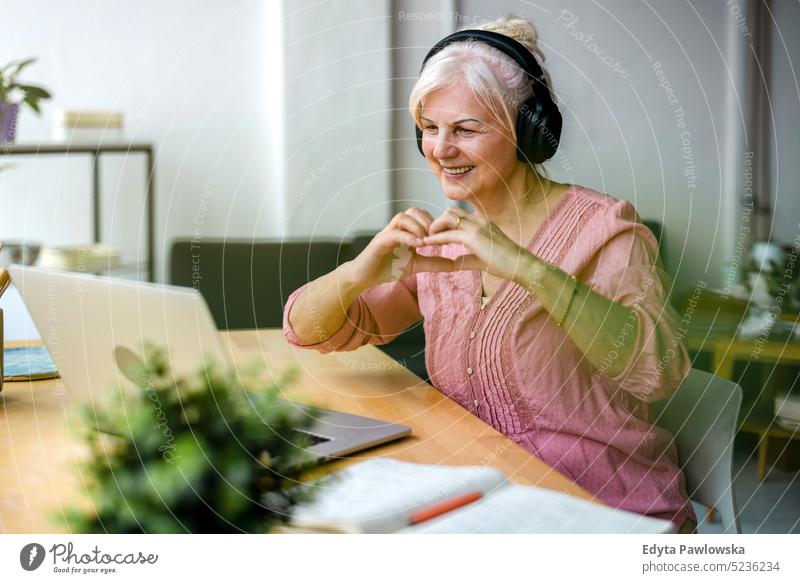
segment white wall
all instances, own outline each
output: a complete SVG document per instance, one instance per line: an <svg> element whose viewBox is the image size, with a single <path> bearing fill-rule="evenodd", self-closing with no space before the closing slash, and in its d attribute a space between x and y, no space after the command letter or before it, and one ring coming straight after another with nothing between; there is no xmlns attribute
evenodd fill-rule
<svg viewBox="0 0 800 583"><path fill-rule="evenodd" d="M41 59L23 78L46 85L55 97L45 105L42 120L25 111L20 120L18 142L35 141L50 135L49 120L54 106L89 109L111 109L124 111L127 139L156 144L157 263L163 275L168 243L178 235L262 237L279 231L275 141L269 117L281 114L281 76L279 50L281 24L280 3L255 0L211 1L183 0L156 3L80 0L67 3L2 0L0 8L5 26L0 38L0 54L4 60L35 55ZM86 158L41 159L17 160L17 168L0 176L0 232L4 238L28 238L54 244L85 242L90 239L91 217L88 206L89 166ZM144 250L136 236L140 231L143 178L142 162L135 158L112 160L103 166L105 229L112 242L124 246L129 260Z"/></svg>
<svg viewBox="0 0 800 583"><path fill-rule="evenodd" d="M391 86L390 23L388 0L337 0L326 2L315 0L295 0L284 3L284 31L285 70L284 75L285 117L282 123L285 139L285 154L280 170L285 175L285 198L281 215L283 232L289 236L336 237L362 230L378 230L384 226L391 210L390 161Z"/></svg>

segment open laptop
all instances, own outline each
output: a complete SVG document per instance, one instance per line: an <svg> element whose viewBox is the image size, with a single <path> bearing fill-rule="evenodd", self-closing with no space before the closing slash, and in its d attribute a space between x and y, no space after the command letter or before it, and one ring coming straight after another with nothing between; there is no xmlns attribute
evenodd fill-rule
<svg viewBox="0 0 800 583"><path fill-rule="evenodd" d="M233 364L221 341L206 303L198 291L193 289L11 265L10 270L12 279L57 367L71 399L102 402L110 386L131 383L118 368L117 360L120 353L140 355L144 340L168 347L171 366L176 376L195 373L204 357L229 366ZM305 431L311 435L309 451L320 460L347 455L409 435L410 427L369 418L323 409L320 417Z"/></svg>

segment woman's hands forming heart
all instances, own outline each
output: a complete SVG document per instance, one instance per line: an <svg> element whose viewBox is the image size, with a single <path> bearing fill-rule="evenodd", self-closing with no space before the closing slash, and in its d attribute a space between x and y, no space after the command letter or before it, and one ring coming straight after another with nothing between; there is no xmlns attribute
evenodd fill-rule
<svg viewBox="0 0 800 583"><path fill-rule="evenodd" d="M388 225L376 235L359 256L352 261L351 274L356 280L366 287L400 279L419 272L449 272L461 270L478 269L506 279L512 279L519 268L521 260L529 253L506 236L501 229L486 219L457 207L451 207L436 220L425 210L411 208L394 216ZM443 257L430 257L416 254L416 247L451 244L461 244L472 252L451 260Z"/></svg>

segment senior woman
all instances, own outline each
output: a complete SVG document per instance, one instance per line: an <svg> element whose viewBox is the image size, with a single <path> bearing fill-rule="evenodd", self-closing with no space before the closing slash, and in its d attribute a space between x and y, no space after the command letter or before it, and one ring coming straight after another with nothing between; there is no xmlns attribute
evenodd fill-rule
<svg viewBox="0 0 800 583"><path fill-rule="evenodd" d="M690 368L687 352L676 332L677 316L666 301L667 279L658 260L657 242L629 203L583 187L552 182L538 165L555 153L562 122L536 58L535 30L527 20L506 18L445 38L430 51L409 101L420 148L449 201L470 201L475 213L453 205L437 218L415 207L397 214L357 257L291 294L285 309L284 332L290 343L324 352L353 350L364 344L383 344L424 318L426 363L433 386L608 504L634 512L672 520L680 531L692 531L696 522L668 432L649 423L647 403L670 395Z"/></svg>

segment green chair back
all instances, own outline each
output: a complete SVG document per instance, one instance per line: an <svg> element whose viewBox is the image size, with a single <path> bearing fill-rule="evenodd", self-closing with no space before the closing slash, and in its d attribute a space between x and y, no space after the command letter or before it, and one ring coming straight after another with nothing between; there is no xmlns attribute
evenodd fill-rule
<svg viewBox="0 0 800 583"><path fill-rule="evenodd" d="M190 239L178 239L172 244L169 268L169 283L198 289L208 304L217 327L224 330L281 327L285 302L291 292L308 282L337 268L343 250L339 241L275 240L231 240L219 239L194 242Z"/></svg>

